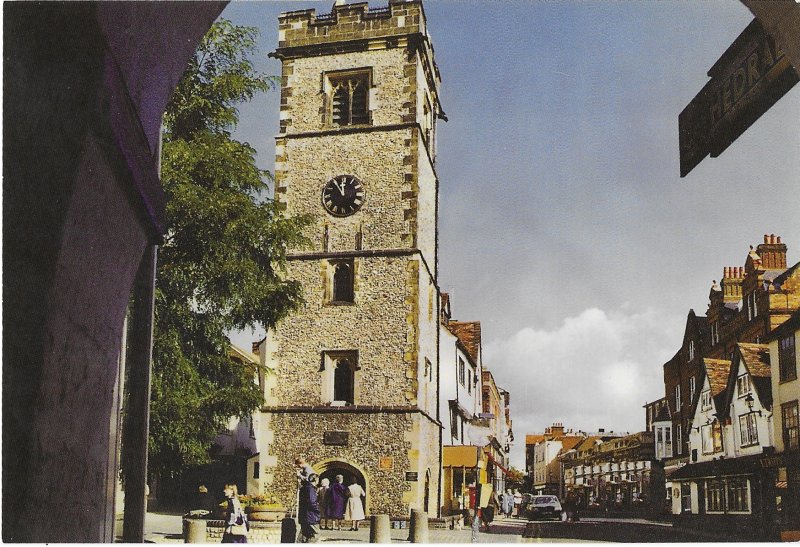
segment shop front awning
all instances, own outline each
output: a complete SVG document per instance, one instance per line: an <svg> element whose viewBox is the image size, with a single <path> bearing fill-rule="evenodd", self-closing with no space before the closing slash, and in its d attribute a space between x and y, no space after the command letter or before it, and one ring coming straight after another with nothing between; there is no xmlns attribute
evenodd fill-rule
<svg viewBox="0 0 800 547"><path fill-rule="evenodd" d="M678 469L669 476L667 480L676 481L703 478L711 478L724 476L745 475L751 475L759 471L761 455L759 455L726 459L721 459L690 464L684 466Z"/></svg>
<svg viewBox="0 0 800 547"><path fill-rule="evenodd" d="M458 467L473 468L477 467L480 460L480 446L465 445L461 446L443 446L443 467Z"/></svg>

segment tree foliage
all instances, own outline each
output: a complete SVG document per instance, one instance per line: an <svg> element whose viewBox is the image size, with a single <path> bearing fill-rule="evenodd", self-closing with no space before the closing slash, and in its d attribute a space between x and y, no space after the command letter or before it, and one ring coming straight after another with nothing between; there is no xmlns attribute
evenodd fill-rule
<svg viewBox="0 0 800 547"><path fill-rule="evenodd" d="M158 257L149 456L151 470L163 477L173 476L186 466L208 462L212 441L232 416L247 416L264 402L257 385L253 384L253 371L228 358L229 342L227 331L260 325L271 327L302 300L299 284L281 278L287 248L304 243L300 234L304 219L283 217L275 203L265 197L271 175L256 166L256 152L250 145L231 138L239 119L238 105L275 86L275 79L257 72L248 58L255 48L257 29L236 26L222 19L211 27L188 66L168 106L164 119L161 178L167 197L168 231Z"/></svg>

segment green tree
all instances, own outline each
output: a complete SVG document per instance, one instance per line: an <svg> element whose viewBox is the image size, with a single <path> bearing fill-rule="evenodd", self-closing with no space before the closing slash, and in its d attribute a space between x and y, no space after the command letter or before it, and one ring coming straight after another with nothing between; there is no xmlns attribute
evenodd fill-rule
<svg viewBox="0 0 800 547"><path fill-rule="evenodd" d="M305 219L283 217L276 203L266 198L270 174L256 166L256 151L248 144L231 138L239 119L238 105L276 86L276 79L257 72L248 58L255 48L257 30L221 20L211 27L188 66L168 106L164 119L161 178L167 197L168 230L160 250L157 276L149 455L149 469L161 478L174 477L188 466L207 463L213 440L231 416L247 416L263 403L261 392L253 382L253 371L230 360L228 331L256 326L271 327L301 302L300 285L281 277L288 247L303 244L301 232Z"/></svg>

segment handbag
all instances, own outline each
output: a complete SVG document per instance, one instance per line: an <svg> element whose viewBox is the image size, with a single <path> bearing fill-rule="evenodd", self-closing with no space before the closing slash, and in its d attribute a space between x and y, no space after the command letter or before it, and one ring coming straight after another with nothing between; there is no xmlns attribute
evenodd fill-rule
<svg viewBox="0 0 800 547"><path fill-rule="evenodd" d="M247 536L249 529L249 523L244 515L240 514L236 519L236 523L230 526L230 534L234 535L243 536Z"/></svg>

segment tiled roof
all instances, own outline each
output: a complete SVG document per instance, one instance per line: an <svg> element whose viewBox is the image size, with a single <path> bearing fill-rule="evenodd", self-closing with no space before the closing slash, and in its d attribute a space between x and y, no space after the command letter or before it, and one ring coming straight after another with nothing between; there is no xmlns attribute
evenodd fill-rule
<svg viewBox="0 0 800 547"><path fill-rule="evenodd" d="M771 374L769 354L769 346L762 344L737 343L737 345L742 361L747 369L751 376L752 382L758 395L761 404L768 408L772 408L772 395Z"/></svg>
<svg viewBox="0 0 800 547"><path fill-rule="evenodd" d="M703 360L707 376L709 380L712 396L716 396L725 390L731 366L731 361L718 359L704 358Z"/></svg>
<svg viewBox="0 0 800 547"><path fill-rule="evenodd" d="M580 436L564 436L557 440L562 440L562 450L565 451L569 450L575 447L581 443L586 437Z"/></svg>
<svg viewBox="0 0 800 547"><path fill-rule="evenodd" d="M533 445L545 439L544 435L538 434L528 434L530 435L526 435L525 440L526 445Z"/></svg>
<svg viewBox="0 0 800 547"><path fill-rule="evenodd" d="M450 321L447 327L464 345L472 359L477 363L480 355L481 339L481 327L480 322L468 322Z"/></svg>
<svg viewBox="0 0 800 547"><path fill-rule="evenodd" d="M800 274L800 261L784 271L773 279L772 282L777 285L782 285L787 279L796 275L796 274Z"/></svg>
<svg viewBox="0 0 800 547"><path fill-rule="evenodd" d="M763 344L737 343L743 361L746 366L749 373L754 377L771 377L769 354L769 347Z"/></svg>

